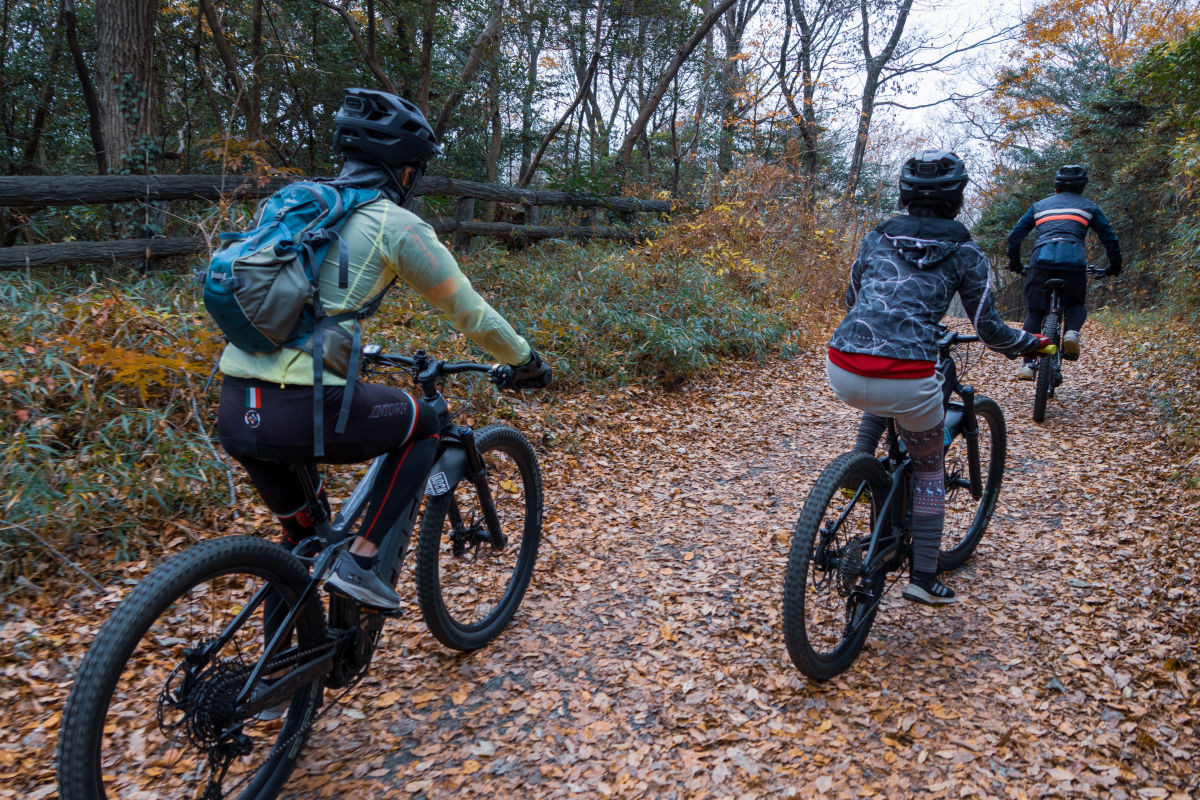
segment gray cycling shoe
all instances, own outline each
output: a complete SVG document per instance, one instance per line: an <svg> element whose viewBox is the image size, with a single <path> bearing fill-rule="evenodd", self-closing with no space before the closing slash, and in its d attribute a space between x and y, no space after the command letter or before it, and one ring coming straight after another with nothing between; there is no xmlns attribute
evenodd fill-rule
<svg viewBox="0 0 1200 800"><path fill-rule="evenodd" d="M1080 338L1080 333L1077 331L1067 331L1062 340L1062 355L1064 359L1073 361L1078 359L1081 351Z"/></svg>
<svg viewBox="0 0 1200 800"><path fill-rule="evenodd" d="M326 579L326 586L371 607L387 611L398 611L400 603L399 595L372 569L364 569L358 565L348 550L344 550L337 558L329 575Z"/></svg>

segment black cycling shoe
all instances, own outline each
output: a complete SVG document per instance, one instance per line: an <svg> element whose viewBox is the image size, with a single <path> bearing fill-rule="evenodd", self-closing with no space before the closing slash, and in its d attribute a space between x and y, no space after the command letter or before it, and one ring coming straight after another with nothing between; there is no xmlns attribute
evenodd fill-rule
<svg viewBox="0 0 1200 800"><path fill-rule="evenodd" d="M955 603L959 599L954 591L937 579L936 574L914 573L910 576L910 582L901 593L904 598L911 601L933 606L940 606Z"/></svg>

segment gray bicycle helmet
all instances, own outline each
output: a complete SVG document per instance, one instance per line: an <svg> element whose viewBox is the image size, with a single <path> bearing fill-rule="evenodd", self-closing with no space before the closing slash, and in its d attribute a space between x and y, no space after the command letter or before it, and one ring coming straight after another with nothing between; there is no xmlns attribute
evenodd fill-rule
<svg viewBox="0 0 1200 800"><path fill-rule="evenodd" d="M962 205L964 191L968 181L968 177L963 160L954 153L946 150L923 150L913 155L902 167L899 182L899 198L902 205L908 208L923 206L956 215Z"/></svg>
<svg viewBox="0 0 1200 800"><path fill-rule="evenodd" d="M1088 182L1088 176L1084 167L1075 164L1061 166L1056 172L1053 179L1053 187L1056 192L1082 192Z"/></svg>
<svg viewBox="0 0 1200 800"><path fill-rule="evenodd" d="M389 168L395 168L410 165L421 169L431 158L443 154L435 134L424 115L416 105L391 93L359 88L348 88L344 90L343 104L336 114L333 148L348 158L377 163Z"/></svg>

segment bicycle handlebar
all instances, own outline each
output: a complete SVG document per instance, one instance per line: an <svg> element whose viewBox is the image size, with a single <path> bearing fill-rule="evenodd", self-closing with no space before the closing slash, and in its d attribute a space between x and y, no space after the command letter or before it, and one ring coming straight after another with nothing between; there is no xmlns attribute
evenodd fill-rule
<svg viewBox="0 0 1200 800"><path fill-rule="evenodd" d="M939 349L945 349L957 344L976 342L980 341L979 336L974 334L965 334L950 330L940 325L941 331L941 335L938 340Z"/></svg>
<svg viewBox="0 0 1200 800"><path fill-rule="evenodd" d="M1085 267L1085 273L1092 276L1103 277L1107 276L1107 266L1088 264ZM1021 270L1021 275L1023 276L1029 273L1032 268L1031 266L1026 266Z"/></svg>
<svg viewBox="0 0 1200 800"><path fill-rule="evenodd" d="M475 362L450 362L439 360L420 350L412 356L383 353L379 345L368 345L363 348L362 357L367 364L402 368L411 373L417 382L428 389L439 376L473 372L486 373L489 379L498 386L504 386L511 377L513 370L511 366L500 364L486 364Z"/></svg>

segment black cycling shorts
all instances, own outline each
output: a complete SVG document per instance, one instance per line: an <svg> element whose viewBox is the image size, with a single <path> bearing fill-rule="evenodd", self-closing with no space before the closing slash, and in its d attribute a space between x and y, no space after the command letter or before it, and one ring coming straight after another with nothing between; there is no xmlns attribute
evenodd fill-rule
<svg viewBox="0 0 1200 800"><path fill-rule="evenodd" d="M341 435L334 432L345 388L341 386L324 386L325 456L317 460L313 455L313 390L312 386L274 384L258 380L226 377L222 385L218 419L218 433L221 444L230 455L239 460L246 458L292 464L316 462L342 464L363 462L395 449L410 441L439 434L440 426L435 410L422 400L394 387L360 383L354 387L347 427Z"/></svg>
<svg viewBox="0 0 1200 800"><path fill-rule="evenodd" d="M1086 304L1087 274L1082 270L1063 270L1032 267L1029 272L1025 285L1026 300L1029 311L1044 313L1049 307L1049 292L1045 285L1048 280L1058 278L1066 281L1066 287L1059 292L1064 308Z"/></svg>

